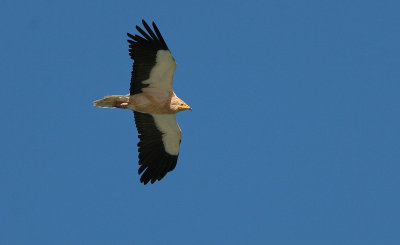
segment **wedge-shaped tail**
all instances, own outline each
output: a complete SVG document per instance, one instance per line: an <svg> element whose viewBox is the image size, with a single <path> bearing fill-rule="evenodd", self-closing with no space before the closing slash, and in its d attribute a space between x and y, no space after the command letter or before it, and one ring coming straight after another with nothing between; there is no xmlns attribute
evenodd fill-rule
<svg viewBox="0 0 400 245"><path fill-rule="evenodd" d="M106 96L102 99L94 101L94 106L105 108L120 108L127 104L129 102L129 98L128 96L118 95L108 95L110 96Z"/></svg>

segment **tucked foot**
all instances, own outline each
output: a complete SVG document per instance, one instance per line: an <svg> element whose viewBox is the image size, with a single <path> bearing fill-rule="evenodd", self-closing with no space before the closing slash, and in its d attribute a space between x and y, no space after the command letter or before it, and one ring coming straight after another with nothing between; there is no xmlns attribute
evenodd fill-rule
<svg viewBox="0 0 400 245"><path fill-rule="evenodd" d="M127 102L123 102L121 103L117 103L115 107L123 109L127 109L128 103Z"/></svg>

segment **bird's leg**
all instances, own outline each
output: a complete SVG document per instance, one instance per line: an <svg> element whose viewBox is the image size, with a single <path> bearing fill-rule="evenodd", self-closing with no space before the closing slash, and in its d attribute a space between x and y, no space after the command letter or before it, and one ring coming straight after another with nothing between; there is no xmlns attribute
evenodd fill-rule
<svg viewBox="0 0 400 245"><path fill-rule="evenodd" d="M129 96L119 96L117 100L116 99L115 107L122 109L127 109L129 102Z"/></svg>
<svg viewBox="0 0 400 245"><path fill-rule="evenodd" d="M116 107L122 109L127 109L128 103L129 102L120 102L122 103L117 103Z"/></svg>

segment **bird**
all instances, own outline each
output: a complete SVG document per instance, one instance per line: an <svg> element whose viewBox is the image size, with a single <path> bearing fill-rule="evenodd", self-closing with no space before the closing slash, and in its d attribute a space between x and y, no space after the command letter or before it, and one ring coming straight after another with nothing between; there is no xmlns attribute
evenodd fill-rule
<svg viewBox="0 0 400 245"><path fill-rule="evenodd" d="M105 108L116 108L132 110L134 114L134 119L138 133L138 157L140 181L145 185L150 182L152 184L164 178L166 174L174 169L177 163L182 135L181 130L174 115L181 111L193 109L176 95L173 89L173 77L176 66L175 60L156 24L152 22L153 29L143 20L141 21L146 32L136 24L136 30L142 35L127 33L129 46L129 54L133 62L133 68L131 73L130 92L128 95L110 95L106 96L101 99L94 101L94 106Z"/></svg>

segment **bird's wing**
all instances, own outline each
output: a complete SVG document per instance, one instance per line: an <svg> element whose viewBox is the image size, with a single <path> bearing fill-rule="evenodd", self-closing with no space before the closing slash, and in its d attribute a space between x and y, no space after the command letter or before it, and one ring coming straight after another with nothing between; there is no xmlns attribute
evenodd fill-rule
<svg viewBox="0 0 400 245"><path fill-rule="evenodd" d="M171 171L175 168L178 158L181 139L181 131L176 120L175 114L152 114L142 113L134 111L135 122L138 132L138 136L140 140L138 144L139 158L139 163L140 167L138 171L139 175L142 174L140 181L146 184L150 181L153 183L157 180L161 180L165 176L167 172Z"/></svg>
<svg viewBox="0 0 400 245"><path fill-rule="evenodd" d="M175 61L154 21L152 24L154 32L146 22L142 20L143 25L147 32L146 32L137 25L136 28L142 36L127 33L128 37L133 40L128 39L129 45L129 50L130 56L134 61L131 80L130 93L132 95L142 92L142 88L149 87L147 86L172 90L172 84L173 76L176 66Z"/></svg>

